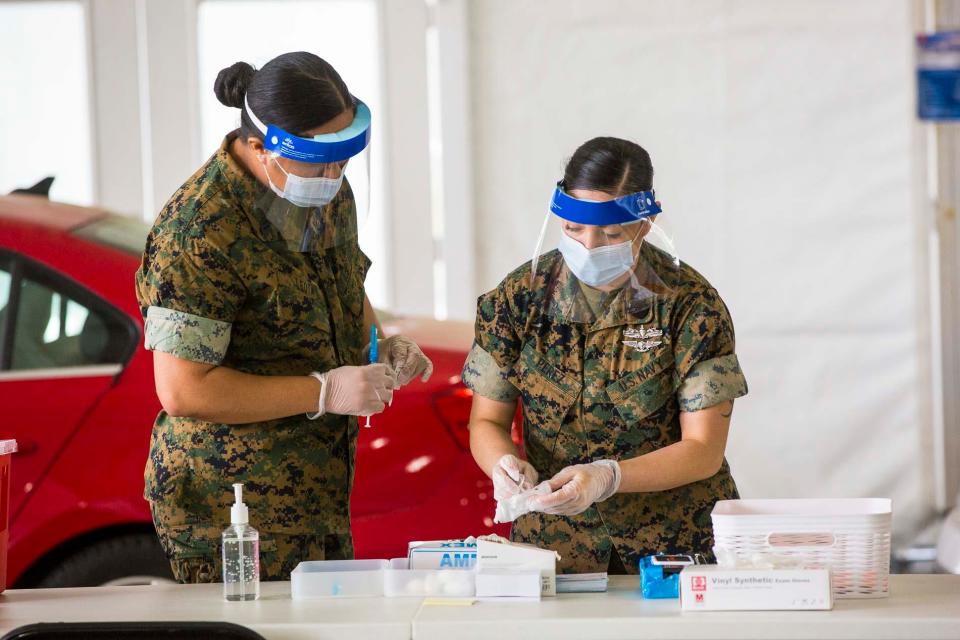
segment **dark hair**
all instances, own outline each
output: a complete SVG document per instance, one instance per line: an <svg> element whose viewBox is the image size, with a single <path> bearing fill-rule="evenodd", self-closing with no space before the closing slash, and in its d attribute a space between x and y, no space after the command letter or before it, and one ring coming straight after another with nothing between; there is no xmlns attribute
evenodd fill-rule
<svg viewBox="0 0 960 640"><path fill-rule="evenodd" d="M241 136L245 139L251 135L262 139L263 134L253 123L244 104L245 96L257 118L266 125L273 124L296 135L301 135L324 124L348 109L355 109L353 99L343 79L330 64L314 54L306 52L290 52L278 56L268 62L259 70L244 62L238 62L220 71L215 82L214 91L219 101L225 105L241 109Z"/></svg>
<svg viewBox="0 0 960 640"><path fill-rule="evenodd" d="M634 142L612 137L597 137L586 142L577 149L566 165L563 185L565 190L581 189L605 192L615 197L637 192L652 190L653 168L648 152Z"/></svg>

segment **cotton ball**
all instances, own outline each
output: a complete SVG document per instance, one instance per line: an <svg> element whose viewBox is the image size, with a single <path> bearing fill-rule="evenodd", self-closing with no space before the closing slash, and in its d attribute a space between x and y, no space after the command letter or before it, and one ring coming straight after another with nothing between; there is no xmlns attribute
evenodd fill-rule
<svg viewBox="0 0 960 640"><path fill-rule="evenodd" d="M473 579L462 579L455 585L454 591L451 595L462 597L473 595L475 586Z"/></svg>
<svg viewBox="0 0 960 640"><path fill-rule="evenodd" d="M407 594L414 595L418 595L422 594L425 586L424 580L418 578L414 578L407 581L405 590Z"/></svg>
<svg viewBox="0 0 960 640"><path fill-rule="evenodd" d="M427 574L424 585L425 593L430 594L438 593L440 590L440 579L437 574L443 572L432 572Z"/></svg>
<svg viewBox="0 0 960 640"><path fill-rule="evenodd" d="M449 583L453 579L455 579L454 570L443 570L437 573L439 584L445 585Z"/></svg>
<svg viewBox="0 0 960 640"><path fill-rule="evenodd" d="M471 581L472 575L465 572L458 572L455 574L451 574L448 580L444 586L444 595L455 596L466 596L470 595L471 587Z"/></svg>

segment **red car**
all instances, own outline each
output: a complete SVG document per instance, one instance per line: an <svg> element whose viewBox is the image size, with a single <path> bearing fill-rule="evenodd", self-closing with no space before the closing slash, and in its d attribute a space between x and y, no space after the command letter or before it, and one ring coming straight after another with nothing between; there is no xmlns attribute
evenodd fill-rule
<svg viewBox="0 0 960 640"><path fill-rule="evenodd" d="M98 210L50 202L41 194L0 196L0 439L15 438L20 446L12 461L8 584L18 587L138 583L171 575L155 536L147 504L142 497L144 468L152 425L160 406L155 394L151 354L142 347L142 321L134 292L134 277L149 227L142 222ZM387 558L405 555L408 540L446 538L508 530L493 526L492 485L469 454L467 428L470 394L458 378L472 334L468 324L394 319L385 322L388 333L400 331L418 340L436 367L429 383L413 383L397 394L391 407L361 431L352 512L357 557Z"/></svg>

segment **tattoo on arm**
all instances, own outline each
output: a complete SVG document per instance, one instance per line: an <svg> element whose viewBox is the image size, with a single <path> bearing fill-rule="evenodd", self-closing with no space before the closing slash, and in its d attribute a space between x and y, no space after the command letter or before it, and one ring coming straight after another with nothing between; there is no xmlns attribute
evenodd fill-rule
<svg viewBox="0 0 960 640"><path fill-rule="evenodd" d="M731 399L731 401L729 401L729 408L728 412L724 413L725 412L721 411L721 416L724 418L729 418L732 416L734 403Z"/></svg>

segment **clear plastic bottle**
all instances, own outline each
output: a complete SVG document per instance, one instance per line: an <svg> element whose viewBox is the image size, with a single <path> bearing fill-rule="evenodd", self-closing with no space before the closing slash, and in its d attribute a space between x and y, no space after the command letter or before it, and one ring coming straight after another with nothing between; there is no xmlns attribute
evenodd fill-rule
<svg viewBox="0 0 960 640"><path fill-rule="evenodd" d="M239 601L256 600L259 596L259 534L249 523L248 510L242 499L243 484L238 483L233 485L235 494L235 503L231 509L231 525L222 533L222 556L224 591L224 596L227 601Z"/></svg>

